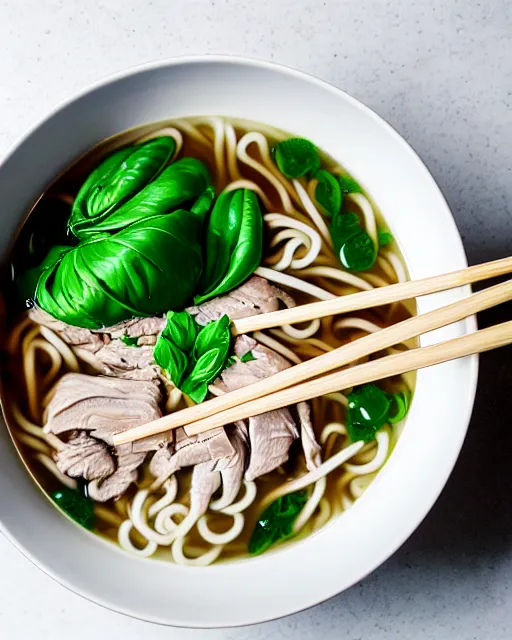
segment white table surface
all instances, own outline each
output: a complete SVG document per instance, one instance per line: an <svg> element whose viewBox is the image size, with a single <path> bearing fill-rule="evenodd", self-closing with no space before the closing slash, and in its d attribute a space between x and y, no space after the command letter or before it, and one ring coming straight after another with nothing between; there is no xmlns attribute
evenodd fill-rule
<svg viewBox="0 0 512 640"><path fill-rule="evenodd" d="M0 157L21 134L60 100L105 75L134 64L185 53L229 52L278 61L309 72L338 85L377 111L399 130L425 160L450 202L472 263L507 255L512 248L512 5L509 0L263 0L0 0ZM68 592L31 565L0 535L0 639L108 640L220 638L230 640L333 638L352 640L414 639L509 640L512 636L512 539L510 462L512 431L507 403L512 380L509 368L511 349L484 357L477 405L465 448L450 482L430 515L405 546L370 577L344 594L312 609L279 621L249 628L223 631L195 631L157 627L109 612ZM482 316L483 325L511 315L512 306Z"/></svg>

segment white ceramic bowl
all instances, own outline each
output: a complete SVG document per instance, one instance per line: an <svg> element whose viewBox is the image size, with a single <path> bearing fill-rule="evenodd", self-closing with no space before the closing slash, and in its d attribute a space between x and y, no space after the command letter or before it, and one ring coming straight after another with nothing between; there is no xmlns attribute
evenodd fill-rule
<svg viewBox="0 0 512 640"><path fill-rule="evenodd" d="M5 428L0 428L0 520L4 534L36 565L75 592L111 609L153 622L192 627L215 627L254 623L289 614L319 602L351 586L388 558L408 537L428 512L448 478L463 442L472 409L477 377L477 358L468 358L419 372L416 392L405 430L388 463L366 493L347 513L307 540L257 558L203 568L184 568L168 563L131 557L64 518L41 493L19 460ZM21 141L0 168L1 227L0 252L4 254L17 225L34 199L61 169L99 140L135 125L179 116L221 114L264 122L310 139L332 155L365 185L383 213L399 243L413 279L466 267L466 259L459 235L444 198L424 165L399 135L369 109L337 89L302 73L275 65L238 58L211 56L177 59L144 66L112 77L59 107ZM423 344L457 336L475 329L474 318L428 335ZM468 295L468 288L420 299L419 307L422 312Z"/></svg>

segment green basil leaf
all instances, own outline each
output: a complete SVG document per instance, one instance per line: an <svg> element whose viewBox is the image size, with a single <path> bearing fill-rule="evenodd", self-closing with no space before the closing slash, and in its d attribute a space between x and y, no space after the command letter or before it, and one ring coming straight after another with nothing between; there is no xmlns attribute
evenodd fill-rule
<svg viewBox="0 0 512 640"><path fill-rule="evenodd" d="M315 178L319 181L315 189L315 199L320 206L324 215L332 216L340 213L342 202L342 193L339 181L327 171L321 170L315 174Z"/></svg>
<svg viewBox="0 0 512 640"><path fill-rule="evenodd" d="M36 288L36 303L55 318L72 325L95 329L116 324L131 317L158 315L166 310L183 307L197 286L202 268L202 258L200 245L202 222L198 216L186 211L178 210L169 215L157 216L140 221L111 236L94 238L71 249L62 255L59 260L41 274Z"/></svg>
<svg viewBox="0 0 512 640"><path fill-rule="evenodd" d="M404 392L401 392L390 395L391 402L390 413L388 417L390 423L395 424L401 422L406 416L408 412L410 401L410 394Z"/></svg>
<svg viewBox="0 0 512 640"><path fill-rule="evenodd" d="M308 140L301 138L291 138L277 144L275 150L275 161L280 171L288 178L293 179L301 177L310 172L316 171L320 166L320 159L316 147Z"/></svg>
<svg viewBox="0 0 512 640"><path fill-rule="evenodd" d="M16 280L16 287L21 299L25 301L35 298L37 284L42 274L45 270L54 266L65 253L71 249L71 247L63 246L55 246L50 249L48 253L41 263L37 266L27 270Z"/></svg>
<svg viewBox="0 0 512 640"><path fill-rule="evenodd" d="M240 361L244 363L252 361L257 359L253 355L252 351L249 351L240 357Z"/></svg>
<svg viewBox="0 0 512 640"><path fill-rule="evenodd" d="M368 442L374 439L377 432L380 429L389 421L389 414L391 403L390 396L384 391L374 384L367 384L353 390L348 396L347 431L352 441L355 442L361 440Z"/></svg>
<svg viewBox="0 0 512 640"><path fill-rule="evenodd" d="M81 240L87 239L99 233L112 233L149 218L166 214L203 194L209 183L209 175L206 166L200 161L194 158L182 158L164 169L154 180L119 207L112 211L107 211L91 219L77 221L72 228L74 234Z"/></svg>
<svg viewBox="0 0 512 640"><path fill-rule="evenodd" d="M226 358L225 354L218 346L213 348L202 354L196 362L192 370L184 381L181 388L183 392L190 397L197 403L202 402L206 396L209 382L213 381L218 375L219 372L223 369Z"/></svg>
<svg viewBox="0 0 512 640"><path fill-rule="evenodd" d="M194 304L200 304L209 299L231 291L247 279L260 264L262 254L263 232L263 220L256 195L252 191L245 189L225 194L221 194L212 212L207 230L206 264L201 289L202 293L194 297Z"/></svg>
<svg viewBox="0 0 512 640"><path fill-rule="evenodd" d="M342 194L355 193L362 193L363 189L355 179L350 176L346 175L342 175L338 177L342 193Z"/></svg>
<svg viewBox="0 0 512 640"><path fill-rule="evenodd" d="M169 136L162 136L118 151L111 155L96 168L85 181L78 193L73 206L69 225L74 234L80 236L83 228L100 221L107 215L150 183L162 169L173 154L176 147L175 140Z"/></svg>
<svg viewBox="0 0 512 640"><path fill-rule="evenodd" d="M340 250L339 255L342 265L348 269L355 271L365 271L369 269L374 265L377 255L376 249L373 241L366 231L362 230L347 240Z"/></svg>
<svg viewBox="0 0 512 640"><path fill-rule="evenodd" d="M209 212L215 198L215 187L211 185L205 189L205 190L197 199L194 203L191 208L191 212L203 217Z"/></svg>
<svg viewBox="0 0 512 640"><path fill-rule="evenodd" d="M264 511L259 518L249 541L248 550L251 555L257 555L265 551L273 545L289 538L293 536L293 526L297 518L307 501L307 492L302 490L285 495L279 498L270 505Z"/></svg>
<svg viewBox="0 0 512 640"><path fill-rule="evenodd" d="M170 311L167 315L167 324L161 335L169 340L182 350L188 352L192 350L198 333L198 327L193 317L187 311L178 312Z"/></svg>
<svg viewBox="0 0 512 640"><path fill-rule="evenodd" d="M88 530L93 530L96 523L96 517L94 513L94 504L92 500L82 495L78 491L63 486L62 488L50 494L52 499L60 509L76 522Z"/></svg>
<svg viewBox="0 0 512 640"><path fill-rule="evenodd" d="M155 362L166 371L170 379L177 388L181 388L183 377L187 368L188 360L187 354L169 340L160 335L158 339L153 352Z"/></svg>
<svg viewBox="0 0 512 640"><path fill-rule="evenodd" d="M343 266L348 269L356 271L362 271L370 269L374 265L377 255L377 250L372 240L368 234L361 226L359 218L357 214L351 212L349 213L340 213L333 215L330 229L335 249Z"/></svg>
<svg viewBox="0 0 512 640"><path fill-rule="evenodd" d="M134 337L126 335L122 335L120 339L122 340L122 342L128 346L137 347L138 345L138 337Z"/></svg>
<svg viewBox="0 0 512 640"><path fill-rule="evenodd" d="M388 245L392 243L394 239L392 233L387 230L379 230L378 235L378 239L379 247L387 246Z"/></svg>
<svg viewBox="0 0 512 640"><path fill-rule="evenodd" d="M224 315L216 321L211 322L202 328L198 334L194 346L194 355L197 360L204 354L211 350L213 345L224 352L224 359L228 352L231 341L230 320L227 315Z"/></svg>

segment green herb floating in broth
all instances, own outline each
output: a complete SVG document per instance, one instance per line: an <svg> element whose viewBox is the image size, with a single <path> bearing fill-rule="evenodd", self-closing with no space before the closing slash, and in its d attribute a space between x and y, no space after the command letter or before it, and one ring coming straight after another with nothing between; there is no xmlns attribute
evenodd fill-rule
<svg viewBox="0 0 512 640"><path fill-rule="evenodd" d="M299 138L291 138L277 144L275 150L275 161L280 171L288 178L293 179L302 177L309 173L314 172L320 167L320 160L316 146L307 139Z"/></svg>
<svg viewBox="0 0 512 640"><path fill-rule="evenodd" d="M133 337L126 335L122 335L121 338L122 342L124 342L127 346L136 347L138 346L138 337Z"/></svg>
<svg viewBox="0 0 512 640"><path fill-rule="evenodd" d="M171 214L142 220L111 236L105 234L62 252L59 258L42 272L37 285L35 297L38 305L55 318L72 325L93 329L109 326L135 316L146 316L159 314L168 309L181 308L191 296L198 283L202 267L201 242L202 221L198 215L179 209Z"/></svg>
<svg viewBox="0 0 512 640"><path fill-rule="evenodd" d="M379 230L378 235L378 239L379 247L382 247L387 246L393 242L393 237L391 233L387 230Z"/></svg>
<svg viewBox="0 0 512 640"><path fill-rule="evenodd" d="M342 194L355 193L363 193L363 189L355 179L347 175L339 175L338 178L342 193Z"/></svg>
<svg viewBox="0 0 512 640"><path fill-rule="evenodd" d="M278 542L283 541L293 536L293 526L299 514L307 501L307 494L306 490L303 490L285 495L279 498L266 508L259 518L249 541L248 550L251 555L258 555L265 551Z"/></svg>
<svg viewBox="0 0 512 640"><path fill-rule="evenodd" d="M61 489L52 493L51 496L52 500L71 518L86 529L93 530L96 523L96 518L94 512L94 502L77 491L63 486Z"/></svg>
<svg viewBox="0 0 512 640"><path fill-rule="evenodd" d="M111 233L153 216L166 214L171 212L179 206L196 199L203 195L209 183L209 176L207 168L201 161L194 158L183 158L167 167L152 181L117 208L113 207L92 217L85 218L82 214L82 210L78 210L76 214L74 207L70 222L70 229L81 241L99 233L107 232ZM206 212L203 205L201 211Z"/></svg>
<svg viewBox="0 0 512 640"><path fill-rule="evenodd" d="M102 219L141 190L155 178L169 160L177 147L175 141L171 136L162 136L148 141L118 150L108 157L97 167L93 170L80 189L74 202L70 222L70 228L75 235L80 236L84 230Z"/></svg>
<svg viewBox="0 0 512 640"><path fill-rule="evenodd" d="M340 213L342 202L342 191L338 180L326 170L319 170L315 175L315 177L318 181L315 191L315 198L317 202L321 207L324 214L330 217Z"/></svg>
<svg viewBox="0 0 512 640"><path fill-rule="evenodd" d="M333 215L330 229L335 249L343 266L350 270L357 271L364 271L369 269L374 265L377 255L377 250L369 234L362 227L358 215L354 213L340 213Z"/></svg>
<svg viewBox="0 0 512 640"><path fill-rule="evenodd" d="M401 421L407 413L409 401L406 393L390 394L384 391L374 384L367 384L353 390L348 396L347 432L353 442L361 440L368 442L374 439L378 431L387 423L395 423Z"/></svg>
<svg viewBox="0 0 512 640"><path fill-rule="evenodd" d="M240 361L245 363L248 362L252 361L256 359L253 354L252 351L249 351L240 357Z"/></svg>
<svg viewBox="0 0 512 640"><path fill-rule="evenodd" d="M230 291L246 280L260 264L262 253L263 219L256 195L250 190L243 189L224 193L218 197L209 219L206 234L206 261L199 295L194 296L194 304L200 304L207 300Z"/></svg>
<svg viewBox="0 0 512 640"><path fill-rule="evenodd" d="M230 320L226 315L202 328L197 325L192 317L186 312L169 312L167 316L167 323L166 327L158 339L154 351L155 362L167 372L174 385L181 390L197 403L202 402L207 395L209 383L216 379L223 369L231 364L228 354L231 343Z"/></svg>

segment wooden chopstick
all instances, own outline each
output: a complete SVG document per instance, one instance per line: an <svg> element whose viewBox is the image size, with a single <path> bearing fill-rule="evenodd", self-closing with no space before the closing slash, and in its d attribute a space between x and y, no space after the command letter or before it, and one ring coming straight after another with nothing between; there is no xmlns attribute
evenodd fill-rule
<svg viewBox="0 0 512 640"><path fill-rule="evenodd" d="M501 347L512 343L512 320L498 325L431 346L414 349L399 354L391 355L299 384L232 408L187 426L186 431L189 436L201 433L260 414L324 395L352 387L442 363L455 359Z"/></svg>
<svg viewBox="0 0 512 640"><path fill-rule="evenodd" d="M253 316L232 321L231 331L234 336L273 327L298 323L329 316L378 306L438 292L506 274L512 272L512 257L507 257L446 274L377 288L367 291L338 297L331 300L318 302L302 305L288 309Z"/></svg>
<svg viewBox="0 0 512 640"><path fill-rule="evenodd" d="M280 372L270 377L232 392L183 410L162 417L150 423L136 427L114 436L114 445L122 444L160 433L207 418L236 405L248 402L348 364L366 356L414 337L460 320L483 310L512 299L512 283L506 282L489 288L447 306L422 315L413 317L347 344L332 351Z"/></svg>

